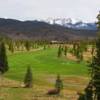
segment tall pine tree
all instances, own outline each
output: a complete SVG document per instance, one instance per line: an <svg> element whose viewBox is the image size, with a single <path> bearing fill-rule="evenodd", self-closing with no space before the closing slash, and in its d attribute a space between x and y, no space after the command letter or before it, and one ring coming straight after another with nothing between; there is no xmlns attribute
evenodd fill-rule
<svg viewBox="0 0 100 100"><path fill-rule="evenodd" d="M6 72L7 70L8 72L8 63L6 53L5 43L4 45L3 41L0 45L0 71L2 74Z"/></svg>
<svg viewBox="0 0 100 100"><path fill-rule="evenodd" d="M96 42L96 54L93 58L91 65L90 63L91 71L91 76L94 88L95 88L96 100L100 100L100 12L98 16L97 15L98 23L97 21L98 33L98 38Z"/></svg>

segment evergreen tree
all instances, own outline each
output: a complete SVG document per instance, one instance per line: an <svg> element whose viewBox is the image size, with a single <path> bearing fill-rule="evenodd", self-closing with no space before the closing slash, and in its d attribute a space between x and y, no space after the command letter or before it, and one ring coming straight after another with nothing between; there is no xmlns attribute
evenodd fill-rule
<svg viewBox="0 0 100 100"><path fill-rule="evenodd" d="M20 50L20 41L16 40L18 41L15 41L15 45L17 50Z"/></svg>
<svg viewBox="0 0 100 100"><path fill-rule="evenodd" d="M95 50L95 46L93 44L92 47L91 53L92 57L93 57Z"/></svg>
<svg viewBox="0 0 100 100"><path fill-rule="evenodd" d="M25 47L27 51L29 51L31 46L29 41L26 41L25 43Z"/></svg>
<svg viewBox="0 0 100 100"><path fill-rule="evenodd" d="M64 53L65 57L67 54L68 49L66 45L64 51Z"/></svg>
<svg viewBox="0 0 100 100"><path fill-rule="evenodd" d="M89 99L85 99L85 94L79 93L78 92L79 97L78 100L87 100Z"/></svg>
<svg viewBox="0 0 100 100"><path fill-rule="evenodd" d="M78 100L94 100L93 97L93 85L91 80L88 85L85 89L85 93L78 93L79 97Z"/></svg>
<svg viewBox="0 0 100 100"><path fill-rule="evenodd" d="M77 43L73 43L73 54L76 55Z"/></svg>
<svg viewBox="0 0 100 100"><path fill-rule="evenodd" d="M80 48L79 44L76 45L77 47L75 51L75 55L79 61L80 59Z"/></svg>
<svg viewBox="0 0 100 100"><path fill-rule="evenodd" d="M0 45L0 71L2 74L6 72L7 70L8 72L8 63L6 53L5 43L4 45L3 41Z"/></svg>
<svg viewBox="0 0 100 100"><path fill-rule="evenodd" d="M88 100L93 100L93 85L91 80L88 85L85 89L85 99Z"/></svg>
<svg viewBox="0 0 100 100"><path fill-rule="evenodd" d="M63 88L63 83L61 79L60 80L60 75L58 75L56 81L55 87L58 91L59 89L59 93Z"/></svg>
<svg viewBox="0 0 100 100"><path fill-rule="evenodd" d="M91 65L90 63L91 71L91 76L93 83L93 84L95 88L95 92L97 99L98 100L100 100L100 35L99 36L98 34L98 38L96 42L96 54L93 58ZM100 14L99 12L98 18L97 16L98 20L97 24L98 30L99 35L100 33Z"/></svg>
<svg viewBox="0 0 100 100"><path fill-rule="evenodd" d="M79 62L83 61L83 53L81 52L79 56Z"/></svg>
<svg viewBox="0 0 100 100"><path fill-rule="evenodd" d="M14 50L14 47L12 42L10 42L9 45L9 49L13 54Z"/></svg>
<svg viewBox="0 0 100 100"><path fill-rule="evenodd" d="M98 30L100 31L100 11L97 17L98 21L97 24L96 22Z"/></svg>
<svg viewBox="0 0 100 100"><path fill-rule="evenodd" d="M24 81L25 87L30 88L32 87L33 83L33 79L32 72L30 67L28 67L27 70Z"/></svg>
<svg viewBox="0 0 100 100"><path fill-rule="evenodd" d="M76 58L77 56L78 62L79 62L83 60L83 50L81 46L82 45L77 44L77 47L75 53Z"/></svg>
<svg viewBox="0 0 100 100"><path fill-rule="evenodd" d="M43 49L46 50L46 46L45 44Z"/></svg>
<svg viewBox="0 0 100 100"><path fill-rule="evenodd" d="M58 51L58 57L61 57L62 53L62 48L63 47L59 46Z"/></svg>

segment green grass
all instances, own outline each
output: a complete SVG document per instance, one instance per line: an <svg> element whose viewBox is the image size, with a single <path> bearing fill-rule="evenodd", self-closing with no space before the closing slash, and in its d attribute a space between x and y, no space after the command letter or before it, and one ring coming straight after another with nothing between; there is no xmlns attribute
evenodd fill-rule
<svg viewBox="0 0 100 100"><path fill-rule="evenodd" d="M57 55L57 49L53 48L54 49L49 49L43 50L32 52L24 52L12 54L8 54L8 58L9 66L10 67L8 72L4 75L7 77L12 79L21 80L24 78L24 75L26 71L27 66L30 65L32 67L33 75L37 76L40 75L53 75L58 74L65 75L82 76L86 76L88 75L88 71L87 64L84 62L78 63L74 61L71 61L67 59L64 57L58 58Z"/></svg>
<svg viewBox="0 0 100 100"><path fill-rule="evenodd" d="M17 88L5 87L0 87L0 100L32 100L34 96L35 96L38 94L44 98L45 98L45 95L49 89L54 87L53 78L55 79L56 75L59 74L66 76L64 78L63 76L64 86L65 86L64 89L66 90L72 90L78 91L83 90L83 87L80 87L86 84L87 84L87 79L81 78L88 75L88 68L86 63L84 62L78 63L74 61L71 61L67 59L64 57L58 58L57 55L57 50L56 48L52 48L50 49L43 50L31 52L21 52L12 54L8 53L8 57L9 67L10 67L8 72L3 75L8 78L10 78L7 80L11 79L15 80L15 83L18 82L19 85L18 86L20 85L21 81L23 81L26 72L27 66L31 65L30 66L32 67L34 82L36 83L32 86L34 87L29 89L27 88L20 88L22 87ZM53 96L51 96L46 99L52 98L52 99L49 100L54 100L52 97ZM58 100L64 100L66 99L61 98ZM80 83L81 85L77 85L77 83ZM79 78L78 77L78 76L83 76ZM4 84L9 84L5 82ZM65 92L67 93L69 91ZM18 81L16 81L17 79ZM69 77L66 77L67 76ZM72 80L74 81L71 81ZM72 93L73 95L73 92Z"/></svg>

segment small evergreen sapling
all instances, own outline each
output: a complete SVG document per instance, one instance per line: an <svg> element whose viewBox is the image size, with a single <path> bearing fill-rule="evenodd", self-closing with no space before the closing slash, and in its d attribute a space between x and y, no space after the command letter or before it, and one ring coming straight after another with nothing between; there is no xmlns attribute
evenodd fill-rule
<svg viewBox="0 0 100 100"><path fill-rule="evenodd" d="M64 51L64 55L67 56L67 52L68 50L67 46L65 46Z"/></svg>
<svg viewBox="0 0 100 100"><path fill-rule="evenodd" d="M25 47L27 51L30 51L31 45L29 41L26 41L25 43Z"/></svg>
<svg viewBox="0 0 100 100"><path fill-rule="evenodd" d="M13 53L14 52L14 48L12 40L9 44L9 50Z"/></svg>
<svg viewBox="0 0 100 100"><path fill-rule="evenodd" d="M60 77L60 75L58 75L56 80L55 87L59 92L60 94L60 92L63 88L63 83Z"/></svg>
<svg viewBox="0 0 100 100"><path fill-rule="evenodd" d="M24 82L26 88L31 88L33 85L33 80L32 71L30 67L28 67L27 70L25 77Z"/></svg>
<svg viewBox="0 0 100 100"><path fill-rule="evenodd" d="M62 48L63 47L59 46L58 51L58 57L61 57L62 55Z"/></svg>

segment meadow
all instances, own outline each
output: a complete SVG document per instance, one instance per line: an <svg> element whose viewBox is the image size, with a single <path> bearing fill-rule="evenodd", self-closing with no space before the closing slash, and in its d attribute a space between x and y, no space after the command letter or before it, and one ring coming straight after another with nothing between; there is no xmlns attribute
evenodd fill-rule
<svg viewBox="0 0 100 100"><path fill-rule="evenodd" d="M24 74L26 71L27 66L31 66L33 72L33 76L36 75L58 75L56 74L65 75L84 76L87 76L88 74L88 69L87 65L89 65L85 62L82 62L78 63L74 61L72 61L68 59L66 58L68 57L64 57L58 58L57 55L57 50L58 49L54 48L49 49L51 48L44 50L33 51L29 52L23 52L11 54L8 54L8 60L10 68L10 70L4 75L9 78L14 79L22 80L22 76L24 76Z"/></svg>
<svg viewBox="0 0 100 100"><path fill-rule="evenodd" d="M44 50L43 49L34 51L28 51L30 52L25 51L21 52L9 53L7 54L8 58L9 66L10 67L8 72L5 73L3 77L4 77L3 82L1 79L1 84L5 85L3 86L5 87L1 87L0 92L1 98L0 100L40 100L48 100L48 98L52 98L49 100L55 100L51 97L43 98L47 96L44 96L48 90L54 88L54 86L57 74L60 74L64 84L63 96L66 96L64 97L57 97L54 99L59 100L66 100L66 98L71 98L71 100L76 100L77 96L77 92L83 91L83 90L87 84L89 79L88 64L84 61L83 61L79 63L75 61L73 61L64 56L58 58L57 55L58 48L48 48ZM32 69L33 74L34 86L32 89L29 89L21 88L21 85L23 82L26 71L26 70L29 65ZM37 97L36 98L38 99L33 99L34 97L33 95L37 96L35 95L39 94L42 95L41 99ZM72 96L76 95L75 96L75 97Z"/></svg>

